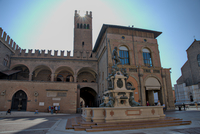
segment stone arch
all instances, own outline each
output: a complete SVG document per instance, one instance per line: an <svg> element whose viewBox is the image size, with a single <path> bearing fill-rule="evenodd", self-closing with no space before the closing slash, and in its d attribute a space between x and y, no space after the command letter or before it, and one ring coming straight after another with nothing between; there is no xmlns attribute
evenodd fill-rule
<svg viewBox="0 0 200 134"><path fill-rule="evenodd" d="M149 75L144 78L144 83L148 78L153 77L156 79L157 79L161 86L162 86L162 82L160 78L157 76L151 74Z"/></svg>
<svg viewBox="0 0 200 134"><path fill-rule="evenodd" d="M127 47L127 48L130 52L131 49L129 45L124 44L120 44L118 45L118 49L119 51L119 47L123 46Z"/></svg>
<svg viewBox="0 0 200 134"><path fill-rule="evenodd" d="M74 82L74 71L70 68L72 67L65 66L61 66L59 67L55 70L55 74L54 79L55 77L57 82L58 80L59 79L61 78L57 78L61 75L63 76L63 77L61 81L70 82Z"/></svg>
<svg viewBox="0 0 200 134"><path fill-rule="evenodd" d="M10 70L18 70L20 71L15 74L13 74L11 79L16 80L29 80L29 76L30 70L26 65L22 64L16 64L10 68L12 69Z"/></svg>
<svg viewBox="0 0 200 134"><path fill-rule="evenodd" d="M11 110L19 110L17 111L25 110L26 112L27 108L27 102L28 98L26 93L22 90L18 90L18 91L14 93L13 98L12 96Z"/></svg>
<svg viewBox="0 0 200 134"><path fill-rule="evenodd" d="M60 66L56 68L54 74L55 72L55 77L56 77L58 73L64 70L66 70L72 74L73 75L74 75L74 71L71 67L67 66Z"/></svg>
<svg viewBox="0 0 200 134"><path fill-rule="evenodd" d="M79 69L77 73L77 80L78 82L82 82L82 79L87 79L88 82L96 82L96 80L97 74L95 70L89 67L84 67L80 69Z"/></svg>
<svg viewBox="0 0 200 134"><path fill-rule="evenodd" d="M128 75L132 77L137 81L135 82L139 83L139 81L137 77L134 75L132 74Z"/></svg>
<svg viewBox="0 0 200 134"><path fill-rule="evenodd" d="M38 65L34 67L32 74L32 80L41 81L50 81L51 79L52 70L49 66L45 65Z"/></svg>
<svg viewBox="0 0 200 134"><path fill-rule="evenodd" d="M93 107L97 106L97 92L93 89L89 87L82 87L80 90L80 98L82 98L83 99L85 103L85 107L89 106L87 107Z"/></svg>
<svg viewBox="0 0 200 134"><path fill-rule="evenodd" d="M134 99L137 103L139 99L139 94L138 83L136 79L134 77L130 76L129 77L127 80L127 82L130 82L133 86L135 88L134 93Z"/></svg>
<svg viewBox="0 0 200 134"><path fill-rule="evenodd" d="M29 66L23 63L17 63L15 64L10 67L11 69L11 70L18 66L21 66L22 65L27 67L30 73L30 69Z"/></svg>
<svg viewBox="0 0 200 134"><path fill-rule="evenodd" d="M26 93L27 97L27 101L30 97L30 92L29 94L28 89L22 86L18 86L15 88L9 93L8 97L9 101L10 99L11 101L13 96L17 91L22 90Z"/></svg>
<svg viewBox="0 0 200 134"><path fill-rule="evenodd" d="M145 48L149 50L151 54L152 52L153 54L153 50L149 47L147 46L143 46L141 49L141 51L142 53L144 48L145 50Z"/></svg>
<svg viewBox="0 0 200 134"><path fill-rule="evenodd" d="M163 104L163 102L164 99L162 94L163 93L163 89L161 88L162 86L161 87L161 82L159 78L155 76L151 75L147 76L144 80L145 92L145 98L146 96L145 100L150 102L148 103L151 105L153 105L158 102L159 99Z"/></svg>

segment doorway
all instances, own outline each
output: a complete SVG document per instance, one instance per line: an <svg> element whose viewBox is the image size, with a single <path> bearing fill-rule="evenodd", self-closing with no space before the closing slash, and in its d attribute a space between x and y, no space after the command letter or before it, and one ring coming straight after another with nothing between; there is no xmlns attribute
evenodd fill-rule
<svg viewBox="0 0 200 134"><path fill-rule="evenodd" d="M81 97L84 101L85 105L85 107L96 107L97 105L97 101L96 103L97 98L97 94L94 89L87 87L83 87L85 88L81 88L80 91L80 99Z"/></svg>
<svg viewBox="0 0 200 134"><path fill-rule="evenodd" d="M27 103L27 97L26 93L22 90L17 91L13 96L12 99L12 104L11 109L15 111L26 111Z"/></svg>

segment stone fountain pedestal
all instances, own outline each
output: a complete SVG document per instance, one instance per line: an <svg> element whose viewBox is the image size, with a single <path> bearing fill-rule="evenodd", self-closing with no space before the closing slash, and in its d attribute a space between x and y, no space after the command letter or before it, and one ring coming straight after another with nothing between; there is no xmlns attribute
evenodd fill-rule
<svg viewBox="0 0 200 134"><path fill-rule="evenodd" d="M132 121L149 120L153 120L160 119L165 117L165 115L163 112L163 106L139 106L140 104L134 101L134 97L133 90L135 89L128 88L126 85L126 81L128 77L126 74L126 71L122 70L120 71L118 67L114 66L112 72L107 79L109 84L108 90L104 93L103 102L100 106L102 107L94 108L82 108L82 119L87 122L106 122L104 123L111 122L123 122Z"/></svg>
<svg viewBox="0 0 200 134"><path fill-rule="evenodd" d="M87 108L83 108L82 117L83 120L87 122L118 122L133 121L148 120L152 120L161 119L165 117L165 115L163 112L163 106L142 106L138 107L111 107Z"/></svg>

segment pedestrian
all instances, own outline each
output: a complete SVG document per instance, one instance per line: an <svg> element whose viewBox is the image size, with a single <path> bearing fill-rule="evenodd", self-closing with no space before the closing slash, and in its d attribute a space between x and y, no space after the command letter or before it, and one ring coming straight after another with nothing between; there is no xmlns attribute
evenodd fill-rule
<svg viewBox="0 0 200 134"><path fill-rule="evenodd" d="M58 106L58 114L60 111L60 106Z"/></svg>
<svg viewBox="0 0 200 134"><path fill-rule="evenodd" d="M52 105L51 108L51 114L53 114L54 107Z"/></svg>
<svg viewBox="0 0 200 134"><path fill-rule="evenodd" d="M57 115L58 108L59 107L55 106L55 111Z"/></svg>
<svg viewBox="0 0 200 134"><path fill-rule="evenodd" d="M36 109L35 112L35 114L38 114L38 109Z"/></svg>
<svg viewBox="0 0 200 134"><path fill-rule="evenodd" d="M198 111L198 105L195 101L195 105Z"/></svg>
<svg viewBox="0 0 200 134"><path fill-rule="evenodd" d="M51 106L49 106L48 111L49 109L49 114L51 111Z"/></svg>
<svg viewBox="0 0 200 134"><path fill-rule="evenodd" d="M165 112L166 111L165 104L163 104L163 111Z"/></svg>
<svg viewBox="0 0 200 134"><path fill-rule="evenodd" d="M6 113L7 116L8 112L11 116L11 109L8 109Z"/></svg>
<svg viewBox="0 0 200 134"><path fill-rule="evenodd" d="M146 106L150 106L149 102L147 100Z"/></svg>
<svg viewBox="0 0 200 134"><path fill-rule="evenodd" d="M157 106L161 106L159 99L157 105Z"/></svg>

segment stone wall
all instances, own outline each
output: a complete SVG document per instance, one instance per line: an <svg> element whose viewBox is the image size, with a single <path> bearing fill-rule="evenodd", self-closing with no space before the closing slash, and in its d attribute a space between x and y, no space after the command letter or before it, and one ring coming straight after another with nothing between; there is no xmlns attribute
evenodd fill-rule
<svg viewBox="0 0 200 134"><path fill-rule="evenodd" d="M47 112L47 108L55 103L59 103L60 108L60 112L65 113L76 113L77 95L77 83L65 83L53 82L55 83L49 82L38 82L18 81L11 81L1 80L0 83L0 92L1 94L4 90L5 91L5 95L1 95L0 100L1 104L0 107L0 111L5 111L10 108L11 108L12 98L15 93L20 90L22 90L26 93L27 97L27 111L35 111L35 109L37 109L41 112ZM44 106L39 106L39 102L44 102ZM35 91L39 94L38 96L34 96Z"/></svg>

